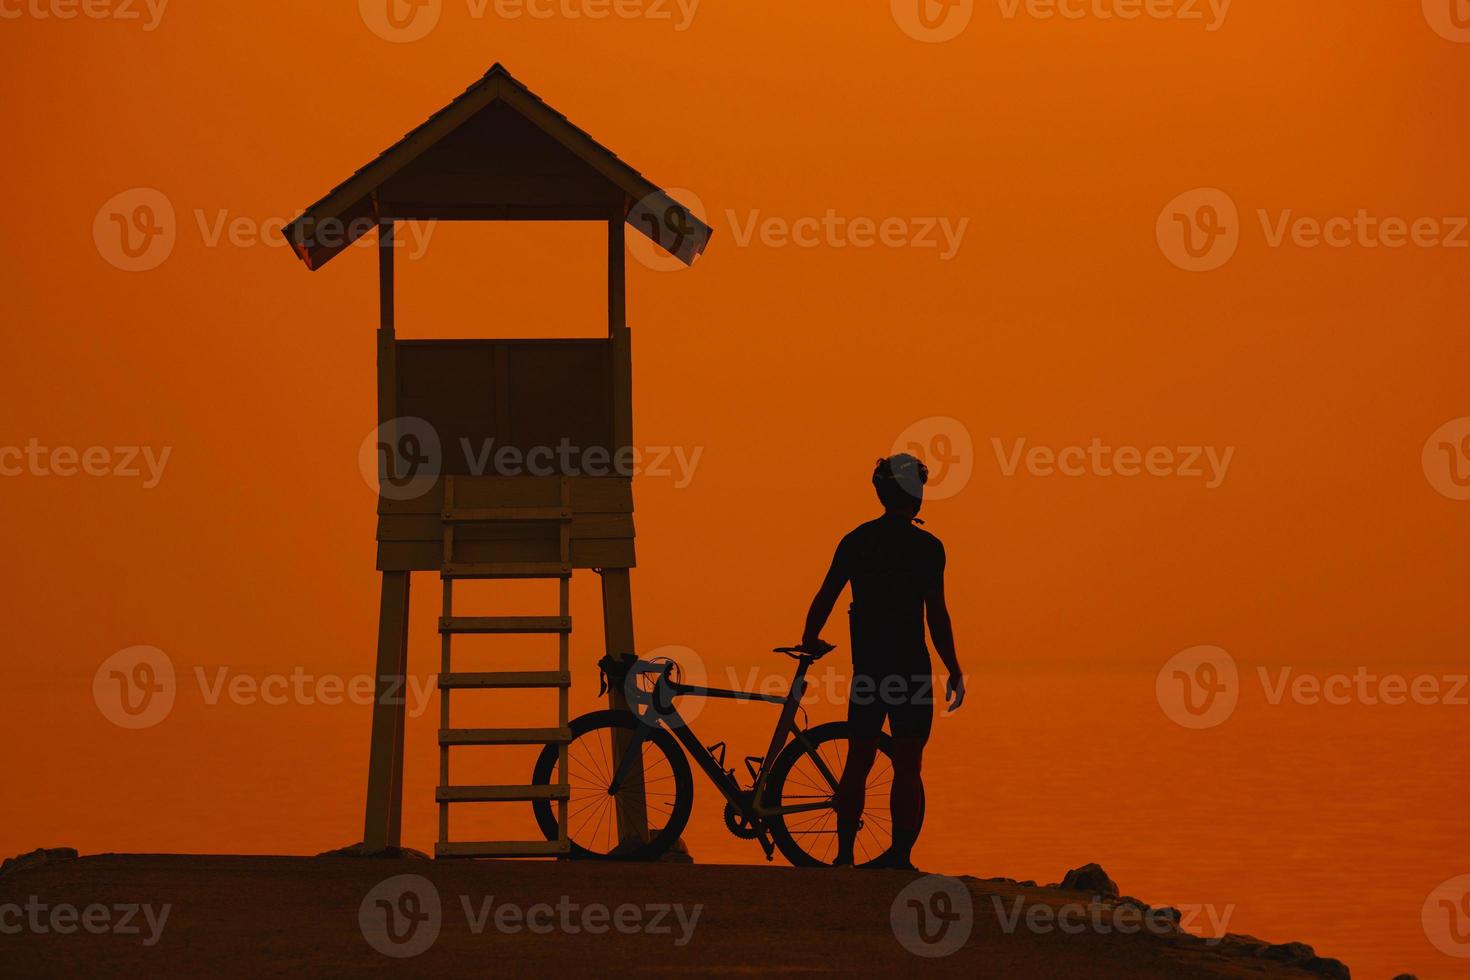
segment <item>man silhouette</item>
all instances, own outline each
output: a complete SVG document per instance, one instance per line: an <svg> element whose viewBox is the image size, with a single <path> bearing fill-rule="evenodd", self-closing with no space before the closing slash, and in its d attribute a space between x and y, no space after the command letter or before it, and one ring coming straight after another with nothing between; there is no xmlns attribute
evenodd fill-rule
<svg viewBox="0 0 1470 980"><path fill-rule="evenodd" d="M923 818L922 754L932 726L934 709L932 668L925 638L925 620L937 651L949 673L945 692L952 711L958 709L966 696L943 589L945 553L939 538L915 526L929 472L918 458L905 454L879 460L872 479L884 515L857 527L840 541L830 569L809 609L801 646L811 650L831 649L819 635L844 587L851 582L853 599L849 609L853 673L848 702L848 720L852 727L848 757L836 797L839 847L834 866L852 866L854 845L865 803L866 780L876 757L880 732L886 719L893 739L894 774L890 796L894 840L885 866L912 870L911 855Z"/></svg>

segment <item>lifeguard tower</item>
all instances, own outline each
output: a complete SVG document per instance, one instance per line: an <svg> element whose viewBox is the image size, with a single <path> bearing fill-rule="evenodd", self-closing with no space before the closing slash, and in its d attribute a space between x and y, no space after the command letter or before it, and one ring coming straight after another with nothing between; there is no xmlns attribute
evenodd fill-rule
<svg viewBox="0 0 1470 980"><path fill-rule="evenodd" d="M452 450L462 444L514 447L522 453L565 444L618 457L633 447L631 340L626 322L625 223L688 265L704 250L711 230L688 210L496 65L465 92L310 207L285 229L287 240L308 269L317 270L373 229L377 229L381 321L377 333L378 413L385 465L380 475L377 563L382 581L364 844L369 853L400 845L409 585L413 571L438 572L442 580L438 818L437 857L553 856L566 853L568 690L571 683L569 584L574 569L594 569L601 575L606 652L635 652L629 571L635 564L631 479L627 475L589 476L565 472L507 476L472 471L470 458ZM606 339L398 340L394 314L394 222L402 220L471 221L597 221L607 227L608 320ZM451 781L450 751L458 745L563 745L557 786L457 785ZM453 804L548 799L559 801L560 841L451 841L449 813ZM450 728L451 691L551 688L558 690L558 718L545 728ZM553 634L559 637L559 669L529 672L456 673L452 661L453 637L468 634ZM537 617L455 616L453 594L457 580L545 578L559 582L559 612ZM639 814L619 812L623 834L647 833ZM424 424L444 449L437 457L423 449ZM566 455L550 454L550 466L559 467Z"/></svg>

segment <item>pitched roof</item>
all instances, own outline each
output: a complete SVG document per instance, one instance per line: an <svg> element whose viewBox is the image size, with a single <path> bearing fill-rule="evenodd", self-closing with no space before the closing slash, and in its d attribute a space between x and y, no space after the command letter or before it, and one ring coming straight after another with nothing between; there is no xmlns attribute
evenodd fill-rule
<svg viewBox="0 0 1470 980"><path fill-rule="evenodd" d="M688 265L704 250L713 231L701 219L525 87L498 62L464 92L310 206L283 230L289 244L309 269L317 270L375 226L380 217L378 191L384 184L496 102L513 109L622 194L624 218L640 232Z"/></svg>

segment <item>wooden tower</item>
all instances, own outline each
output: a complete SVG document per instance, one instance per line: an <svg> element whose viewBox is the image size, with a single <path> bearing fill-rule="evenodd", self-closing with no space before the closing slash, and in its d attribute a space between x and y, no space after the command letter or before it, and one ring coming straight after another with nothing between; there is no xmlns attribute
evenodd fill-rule
<svg viewBox="0 0 1470 980"><path fill-rule="evenodd" d="M596 569L601 577L606 652L635 652L629 571L635 564L631 478L568 474L557 453L533 475L500 476L475 471L460 445L515 447L522 453L565 444L617 456L633 447L631 335L626 323L625 223L689 265L703 251L711 230L684 207L541 100L497 64L469 89L302 213L284 232L296 255L314 271L375 228L379 235L380 323L377 336L379 442L385 450L379 497L377 566L382 579L364 845L369 852L400 845L410 573L438 571L443 591L442 640L438 856L539 856L566 853L566 749L557 786L462 786L450 779L450 749L463 745L565 744L568 739L567 690L571 683L569 581L574 569ZM400 220L600 221L607 227L608 318L606 339L398 340L394 323L394 222ZM450 841L449 810L457 802L525 801L543 795L560 801L562 841ZM559 717L544 729L451 729L448 721L452 690L525 688L559 689ZM560 663L555 671L466 673L452 669L452 640L464 633L548 633L558 635ZM559 608L554 615L531 617L456 617L452 593L457 580L543 577L559 582ZM640 815L625 814L623 834L646 833ZM423 448L436 439L442 452Z"/></svg>

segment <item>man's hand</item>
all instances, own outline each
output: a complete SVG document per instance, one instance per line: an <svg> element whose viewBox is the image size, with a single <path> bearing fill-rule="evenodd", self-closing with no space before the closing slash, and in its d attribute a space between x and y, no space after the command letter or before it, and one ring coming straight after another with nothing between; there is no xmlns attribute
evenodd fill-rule
<svg viewBox="0 0 1470 980"><path fill-rule="evenodd" d="M959 710L965 699L965 682L962 674L956 672L950 674L945 686L946 698L948 704L947 713L953 713Z"/></svg>

